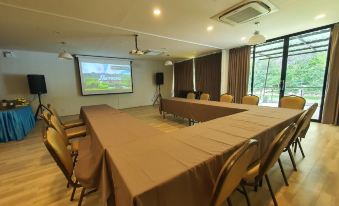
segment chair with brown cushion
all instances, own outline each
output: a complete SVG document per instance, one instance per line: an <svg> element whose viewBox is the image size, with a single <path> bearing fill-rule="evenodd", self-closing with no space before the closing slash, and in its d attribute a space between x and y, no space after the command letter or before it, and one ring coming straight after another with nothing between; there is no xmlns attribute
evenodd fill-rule
<svg viewBox="0 0 339 206"><path fill-rule="evenodd" d="M226 94L224 94L220 96L220 102L223 102L232 103L234 98L232 95Z"/></svg>
<svg viewBox="0 0 339 206"><path fill-rule="evenodd" d="M86 188L82 186L79 182L75 176L73 179L74 170L74 166L72 160L72 158L60 136L60 132L59 134L54 128L48 127L43 137L43 141L47 149L61 170L68 182L73 188L73 189L70 200L72 201L74 199L74 195L77 188L82 187L83 187L81 194L79 199L78 206L81 206L82 201L84 196L90 193L85 194L85 192ZM96 190L92 190L91 192L95 191Z"/></svg>
<svg viewBox="0 0 339 206"><path fill-rule="evenodd" d="M81 119L77 119L66 121L61 121L61 119L54 107L53 108L51 104L47 104L48 108L49 111L55 116L56 116L61 123L66 129L69 128L80 126L84 125L86 123Z"/></svg>
<svg viewBox="0 0 339 206"><path fill-rule="evenodd" d="M81 126L65 129L64 127L57 118L46 110L44 110L41 116L44 121L50 126L57 130L59 133L65 135L67 138L72 139L70 138L82 137L86 136L86 131L87 133L86 126Z"/></svg>
<svg viewBox="0 0 339 206"><path fill-rule="evenodd" d="M267 151L259 161L251 166L244 177L244 180L247 182L252 179L254 179L254 186L256 191L259 183L264 177L267 184L272 198L275 206L278 205L268 177L267 172L272 168L274 164L278 161L278 162L285 181L286 178L280 159L281 154L288 144L290 140L295 132L296 128L296 124L294 123L289 126L283 130L277 135L275 137L273 141L270 145Z"/></svg>
<svg viewBox="0 0 339 206"><path fill-rule="evenodd" d="M304 109L304 108L306 101L303 97L297 96L285 96L281 98L279 103L279 107L284 108L294 109L298 109L300 110Z"/></svg>
<svg viewBox="0 0 339 206"><path fill-rule="evenodd" d="M200 100L210 100L210 95L207 93L202 93L200 96Z"/></svg>
<svg viewBox="0 0 339 206"><path fill-rule="evenodd" d="M196 97L195 93L191 92L188 92L190 93L187 93L187 97L185 98L190 99L195 99Z"/></svg>
<svg viewBox="0 0 339 206"><path fill-rule="evenodd" d="M253 157L257 150L258 144L258 140L251 139L244 144L230 156L223 166L219 174L215 185L213 191L211 201L211 206L218 206L223 204L227 199L228 204L231 205L230 195L237 187L241 181L243 177L246 172L249 165L253 159ZM242 192L246 197L248 205L250 205L249 199L245 188L243 184L240 184L243 190Z"/></svg>
<svg viewBox="0 0 339 206"><path fill-rule="evenodd" d="M250 95L252 96L244 96L242 99L242 104L254 105L258 105L259 103L259 97L254 95Z"/></svg>

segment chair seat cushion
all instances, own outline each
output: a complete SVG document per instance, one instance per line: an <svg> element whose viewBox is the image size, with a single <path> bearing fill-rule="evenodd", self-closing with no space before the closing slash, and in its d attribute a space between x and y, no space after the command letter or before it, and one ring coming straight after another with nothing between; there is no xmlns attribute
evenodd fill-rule
<svg viewBox="0 0 339 206"><path fill-rule="evenodd" d="M244 179L247 180L251 180L255 178L259 173L260 164L258 163L253 165L247 170L247 174L246 172Z"/></svg>
<svg viewBox="0 0 339 206"><path fill-rule="evenodd" d="M81 137L86 136L86 131L87 133L86 126L79 126L77 127L70 128L65 130L66 134L67 137L70 138Z"/></svg>
<svg viewBox="0 0 339 206"><path fill-rule="evenodd" d="M63 125L66 129L75 127L84 125L85 124L83 120L81 119L75 119L73 120L65 121L64 120Z"/></svg>

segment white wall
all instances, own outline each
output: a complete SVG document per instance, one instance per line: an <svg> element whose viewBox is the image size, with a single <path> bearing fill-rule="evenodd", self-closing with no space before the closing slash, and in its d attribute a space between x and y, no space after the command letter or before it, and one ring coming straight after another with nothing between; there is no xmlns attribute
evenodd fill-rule
<svg viewBox="0 0 339 206"><path fill-rule="evenodd" d="M41 96L44 104L50 103L54 105L61 115L70 115L79 113L80 105L108 104L116 108L126 108L152 104L156 86L154 80L154 72L164 72L164 80L165 84L161 87L162 97L170 97L172 85L172 67L165 67L162 61L138 60L133 60L133 81L134 93L126 94L113 94L107 95L81 96L78 68L73 61L57 59L57 54L49 53L26 51L14 51L15 57L9 58L0 57L0 100L5 99L14 99L22 97L32 100L34 111L38 101L37 97L30 94L26 77L27 74L44 74L48 93Z"/></svg>

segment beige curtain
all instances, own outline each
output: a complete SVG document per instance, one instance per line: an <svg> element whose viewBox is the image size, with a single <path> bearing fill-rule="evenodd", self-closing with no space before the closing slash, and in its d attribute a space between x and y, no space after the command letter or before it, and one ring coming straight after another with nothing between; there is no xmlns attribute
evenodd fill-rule
<svg viewBox="0 0 339 206"><path fill-rule="evenodd" d="M323 112L322 122L326 124L332 124L339 125L339 24L336 24L333 29L332 32L331 42L330 59L328 71L327 82L326 88L324 105Z"/></svg>
<svg viewBox="0 0 339 206"><path fill-rule="evenodd" d="M236 103L240 103L243 96L247 95L248 83L249 70L250 64L250 46L247 46L239 48L231 49L229 53L228 84L228 94L230 94L234 96L234 102Z"/></svg>

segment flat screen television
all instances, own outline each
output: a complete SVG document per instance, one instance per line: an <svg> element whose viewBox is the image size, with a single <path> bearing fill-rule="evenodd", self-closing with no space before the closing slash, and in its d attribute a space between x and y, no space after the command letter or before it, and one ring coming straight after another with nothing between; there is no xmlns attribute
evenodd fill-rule
<svg viewBox="0 0 339 206"><path fill-rule="evenodd" d="M130 93L133 93L132 63L130 60L107 58L87 57L79 56L76 58L78 59L80 75L82 96L83 95L113 94Z"/></svg>

